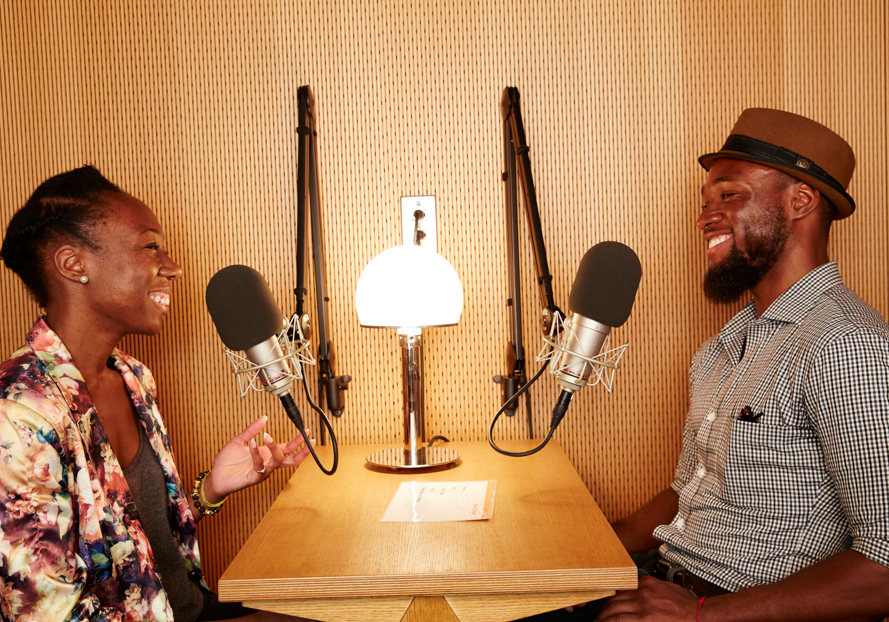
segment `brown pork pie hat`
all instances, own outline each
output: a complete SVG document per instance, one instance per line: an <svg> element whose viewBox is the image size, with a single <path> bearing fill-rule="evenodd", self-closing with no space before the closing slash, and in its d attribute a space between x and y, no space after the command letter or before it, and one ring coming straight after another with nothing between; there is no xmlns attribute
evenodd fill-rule
<svg viewBox="0 0 889 622"><path fill-rule="evenodd" d="M752 108L743 111L734 126L730 135L719 152L702 155L698 161L708 172L715 159L724 157L750 160L781 171L812 186L821 192L836 208L835 219L847 218L855 209L854 199L846 192L855 167L855 157L852 149L845 140L828 128L803 116L779 110L760 108Z"/></svg>

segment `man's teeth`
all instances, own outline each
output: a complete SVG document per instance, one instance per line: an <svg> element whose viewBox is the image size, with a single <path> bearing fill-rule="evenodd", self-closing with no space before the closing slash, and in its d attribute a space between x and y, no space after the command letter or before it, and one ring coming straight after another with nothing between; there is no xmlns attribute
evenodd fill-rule
<svg viewBox="0 0 889 622"><path fill-rule="evenodd" d="M151 293L150 298L154 301L164 306L170 306L170 295L165 293Z"/></svg>
<svg viewBox="0 0 889 622"><path fill-rule="evenodd" d="M708 249L712 248L730 239L732 235L728 234L725 234L714 238L709 241L708 245Z"/></svg>

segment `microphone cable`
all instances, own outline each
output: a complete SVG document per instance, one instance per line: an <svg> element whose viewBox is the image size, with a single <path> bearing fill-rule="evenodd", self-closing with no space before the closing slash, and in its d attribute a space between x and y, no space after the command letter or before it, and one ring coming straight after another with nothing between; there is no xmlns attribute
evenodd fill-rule
<svg viewBox="0 0 889 622"><path fill-rule="evenodd" d="M321 422L327 429L330 435L333 452L333 466L329 469L325 468L318 457L312 444L307 437L301 414L292 395L288 392L279 396L286 413L289 418L303 436L304 440L314 460L322 472L327 475L333 475L337 469L338 463L338 446L336 438L330 422L325 413L315 404L310 395L307 386L305 375L302 376L302 383L306 397L312 409L318 413Z"/></svg>
<svg viewBox="0 0 889 622"><path fill-rule="evenodd" d="M488 429L487 439L491 447L500 454L513 457L526 457L538 452L550 441L556 428L561 420L560 416L557 421L555 415L545 438L538 446L530 450L523 452L511 452L497 446L493 437L493 432L496 422L510 403L517 399L526 392L536 382L546 369L550 361L544 361L543 365L530 381L520 389L508 400L504 403L492 419ZM551 345L549 351L551 353L553 349ZM562 416L564 416L564 410L562 410Z"/></svg>
<svg viewBox="0 0 889 622"><path fill-rule="evenodd" d="M302 382L305 395L312 409L317 413L322 424L326 427L329 434L333 451L333 464L329 471L322 465L311 443L308 444L309 449L316 463L321 471L327 475L331 475L336 471L338 464L338 445L334 431L328 418L324 412L314 402L308 390L305 374L303 374Z"/></svg>

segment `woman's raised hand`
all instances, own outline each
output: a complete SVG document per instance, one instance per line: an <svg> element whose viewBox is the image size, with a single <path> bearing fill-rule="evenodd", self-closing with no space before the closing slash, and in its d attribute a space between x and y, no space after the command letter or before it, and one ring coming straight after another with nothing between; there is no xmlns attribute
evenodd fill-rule
<svg viewBox="0 0 889 622"><path fill-rule="evenodd" d="M215 456L211 471L204 483L204 493L210 503L216 503L229 494L236 492L265 480L276 468L299 465L310 454L306 443L311 442L314 446L314 440L305 439L301 434L281 445L277 444L268 433L263 433L264 446L258 446L255 437L261 433L269 418L264 416L249 424L245 429L226 444Z"/></svg>

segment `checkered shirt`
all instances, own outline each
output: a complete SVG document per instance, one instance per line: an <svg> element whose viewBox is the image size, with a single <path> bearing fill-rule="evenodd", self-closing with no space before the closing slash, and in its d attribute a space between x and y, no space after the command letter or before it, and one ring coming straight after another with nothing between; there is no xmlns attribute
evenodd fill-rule
<svg viewBox="0 0 889 622"><path fill-rule="evenodd" d="M794 284L757 319L752 301L697 351L690 369L690 407L673 487L679 496L679 512L672 522L655 530L663 556L705 579L733 591L778 580L848 548L889 567L889 327L882 317L843 284L834 261L819 267Z"/></svg>

